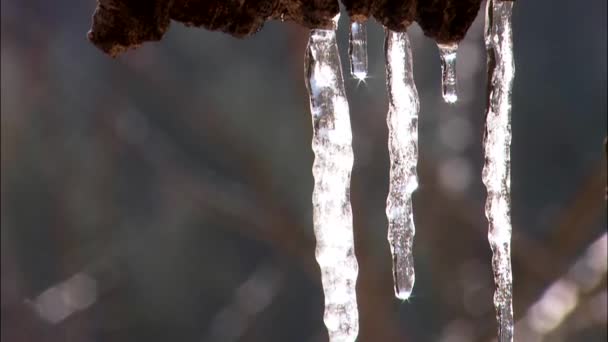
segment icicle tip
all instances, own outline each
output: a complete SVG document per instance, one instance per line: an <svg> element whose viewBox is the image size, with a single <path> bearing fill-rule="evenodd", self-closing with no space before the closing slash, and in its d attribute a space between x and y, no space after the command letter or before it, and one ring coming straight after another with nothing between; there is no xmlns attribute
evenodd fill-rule
<svg viewBox="0 0 608 342"><path fill-rule="evenodd" d="M365 83L365 82L367 78L367 73L365 72L356 72L352 74L357 80Z"/></svg>
<svg viewBox="0 0 608 342"><path fill-rule="evenodd" d="M452 93L444 93L443 96L444 101L449 104L455 104L458 100L458 98L456 94Z"/></svg>
<svg viewBox="0 0 608 342"><path fill-rule="evenodd" d="M457 94L457 87L456 64L458 45L456 42L448 45L442 44L438 44L440 54L442 75L442 93L444 101L449 104L453 104L457 102L458 99Z"/></svg>
<svg viewBox="0 0 608 342"><path fill-rule="evenodd" d="M406 301L409 300L412 293L412 292L411 288L410 290L395 288L395 297L402 301Z"/></svg>

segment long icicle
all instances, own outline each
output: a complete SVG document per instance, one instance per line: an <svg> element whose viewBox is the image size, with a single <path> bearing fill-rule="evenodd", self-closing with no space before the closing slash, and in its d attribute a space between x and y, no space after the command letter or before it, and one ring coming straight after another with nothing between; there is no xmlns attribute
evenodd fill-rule
<svg viewBox="0 0 608 342"><path fill-rule="evenodd" d="M513 1L489 0L487 4L485 38L488 60L488 81L489 95L484 140L485 164L482 173L482 179L487 189L486 214L489 226L488 237L493 254L492 265L496 287L494 301L498 323L498 342L513 342L512 274L511 263L511 226L510 211L511 191L510 187L511 111L511 97L514 69L511 18Z"/></svg>
<svg viewBox="0 0 608 342"><path fill-rule="evenodd" d="M418 186L416 167L418 156L418 125L419 99L413 76L412 54L408 35L404 32L394 32L387 29L385 42L386 72L389 103L389 108L387 119L389 137L388 141L390 158L390 182L386 210L388 221L388 238L393 260L393 271L395 296L403 300L408 299L412 291L415 279L412 248L415 230L412 201L412 194Z"/></svg>
<svg viewBox="0 0 608 342"><path fill-rule="evenodd" d="M352 212L350 201L350 179L353 162L352 137L349 114L349 109L345 93L340 59L334 30L313 29L310 33L305 62L306 84L309 93L313 127L312 147L315 157L313 168L314 182L313 201L313 217L316 242L316 258L321 270L322 282L325 298L324 320L331 342L353 342L357 338L359 326L355 287L358 271L358 266L354 251Z"/></svg>

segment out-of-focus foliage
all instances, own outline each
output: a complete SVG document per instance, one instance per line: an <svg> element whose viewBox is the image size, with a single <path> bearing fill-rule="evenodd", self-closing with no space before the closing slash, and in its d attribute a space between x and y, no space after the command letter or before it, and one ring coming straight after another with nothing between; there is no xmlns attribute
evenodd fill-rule
<svg viewBox="0 0 608 342"><path fill-rule="evenodd" d="M245 40L173 24L163 42L146 45L117 59L109 59L85 40L94 1L4 1L1 6L1 145L2 341L325 341L319 272L314 260L310 196L312 189L309 110L303 79L303 55L308 31L287 23L271 23L255 36ZM587 273L568 271L584 256L605 252L605 240L590 254L585 251L606 229L604 193L606 173L602 143L606 133L606 1L517 1L514 16L516 60L513 118L513 194L515 310L522 342L543 334L546 341L606 341L606 264L587 262ZM435 44L412 27L416 82L421 96L419 190L415 195L417 279L413 297L407 304L394 301L384 211L388 182L388 163L382 28L369 24L370 79L364 84L347 77L354 138L355 164L353 174L352 201L360 276L358 284L361 325L360 341L487 341L495 334L490 259L483 208L485 192L481 183L481 140L485 95L485 61L482 37L483 18L479 17L458 52L459 103L452 107L441 102L439 59ZM569 306L570 312L554 326L535 317L541 298L550 298L548 317ZM346 19L343 15L340 32L342 61L346 62Z"/></svg>

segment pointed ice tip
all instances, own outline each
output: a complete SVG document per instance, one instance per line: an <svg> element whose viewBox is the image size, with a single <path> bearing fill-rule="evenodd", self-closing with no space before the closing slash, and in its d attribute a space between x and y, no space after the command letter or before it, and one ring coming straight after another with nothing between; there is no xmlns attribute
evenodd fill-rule
<svg viewBox="0 0 608 342"><path fill-rule="evenodd" d="M357 79L360 81L365 81L367 77L367 73L365 72L354 72L352 75Z"/></svg>
<svg viewBox="0 0 608 342"><path fill-rule="evenodd" d="M395 296L399 299L403 301L405 301L409 299L411 295L412 292L410 288L410 290L400 289L395 288Z"/></svg>
<svg viewBox="0 0 608 342"><path fill-rule="evenodd" d="M443 98L446 103L450 104L454 104L456 103L458 99L457 95L452 93L447 93L449 94L443 94Z"/></svg>

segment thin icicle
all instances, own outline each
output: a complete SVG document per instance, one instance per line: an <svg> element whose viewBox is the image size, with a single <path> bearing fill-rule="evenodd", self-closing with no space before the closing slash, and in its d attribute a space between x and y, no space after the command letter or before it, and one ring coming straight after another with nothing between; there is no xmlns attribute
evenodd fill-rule
<svg viewBox="0 0 608 342"><path fill-rule="evenodd" d="M313 127L312 148L315 154L313 173L315 181L313 195L313 217L316 242L316 258L321 270L323 288L325 297L325 307L324 320L331 342L354 342L357 336L359 327L355 288L358 271L358 266L354 251L352 216L350 201L350 179L353 162L352 137L347 99L346 99L335 30L311 30L305 60L306 83L309 93Z"/></svg>
<svg viewBox="0 0 608 342"><path fill-rule="evenodd" d="M415 279L412 247L415 230L412 201L412 194L418 186L416 167L418 155L418 123L419 101L417 90L414 82L411 49L407 32L394 32L387 29L385 43L386 67L389 107L387 119L389 135L388 141L391 166L389 192L387 200L386 214L388 219L388 238L393 259L393 270L395 295L402 300L408 299L412 291Z"/></svg>
<svg viewBox="0 0 608 342"><path fill-rule="evenodd" d="M457 87L456 64L458 46L457 42L449 45L438 44L441 62L442 76L442 95L445 102L452 104L457 102Z"/></svg>
<svg viewBox="0 0 608 342"><path fill-rule="evenodd" d="M483 181L487 189L486 214L489 225L488 237L493 254L492 263L496 286L494 301L498 323L498 342L513 342L512 274L511 263L511 241L510 198L511 194L510 185L511 110L511 95L514 72L511 19L513 1L495 1L489 0L487 4L485 40L488 57L488 69L489 97L484 140L485 162L482 174Z"/></svg>
<svg viewBox="0 0 608 342"><path fill-rule="evenodd" d="M350 26L349 43L349 51L351 75L361 81L366 79L368 72L367 38L366 22L353 21Z"/></svg>

